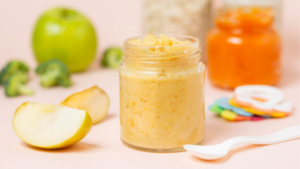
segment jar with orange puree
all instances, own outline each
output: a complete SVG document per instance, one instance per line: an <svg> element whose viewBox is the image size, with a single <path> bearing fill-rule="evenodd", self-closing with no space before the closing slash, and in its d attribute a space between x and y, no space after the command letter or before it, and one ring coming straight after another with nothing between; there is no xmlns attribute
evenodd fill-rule
<svg viewBox="0 0 300 169"><path fill-rule="evenodd" d="M155 36L150 34L143 37L129 39L124 42L123 50L124 54L124 61L120 67L120 110L121 138L124 144L132 148L149 151L163 152L174 151L181 151L184 144L198 144L204 140L204 66L200 60L201 54L198 39L192 37L180 36L169 36L163 35Z"/></svg>
<svg viewBox="0 0 300 169"><path fill-rule="evenodd" d="M225 6L216 14L215 21L215 28L209 32L207 37L208 53L208 73L210 81L215 85L220 87L232 89L240 85L251 84L259 84L274 85L279 81L281 74L281 43L279 35L273 27L274 15L272 8L265 5L254 5L250 3L251 1L236 1L231 0L230 2L237 2L233 6ZM238 2L250 2L241 5Z"/></svg>

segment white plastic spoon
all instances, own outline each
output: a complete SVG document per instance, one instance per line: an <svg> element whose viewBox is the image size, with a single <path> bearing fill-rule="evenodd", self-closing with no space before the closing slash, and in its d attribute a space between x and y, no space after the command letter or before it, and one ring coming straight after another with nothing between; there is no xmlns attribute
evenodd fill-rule
<svg viewBox="0 0 300 169"><path fill-rule="evenodd" d="M251 136L244 136L232 138L227 140L220 144L211 146L183 145L185 146L183 146L185 150L198 157L203 159L212 160L217 159L223 157L227 155L229 151L234 145L243 143L248 144L258 144L263 145L268 144L272 144L297 138L300 138L300 125L296 126L295 126L284 129L269 135L253 137Z"/></svg>

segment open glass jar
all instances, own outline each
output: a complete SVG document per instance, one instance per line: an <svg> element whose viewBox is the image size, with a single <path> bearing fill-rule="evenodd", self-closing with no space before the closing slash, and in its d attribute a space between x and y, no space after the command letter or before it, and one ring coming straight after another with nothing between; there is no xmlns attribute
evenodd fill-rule
<svg viewBox="0 0 300 169"><path fill-rule="evenodd" d="M163 46L153 45L138 45L129 43L133 40L142 41L142 37L125 40L123 48L124 56L124 61L120 67L120 108L121 138L124 144L130 147L141 150L162 152L175 151L181 151L184 144L198 144L203 141L204 137L204 71L205 67L200 60L201 54L198 39L184 36L174 36L170 39L176 39L187 42L186 44L174 45L169 38ZM157 41L162 40L161 37L153 36Z"/></svg>
<svg viewBox="0 0 300 169"><path fill-rule="evenodd" d="M279 81L281 74L281 42L280 37L277 31L274 27L275 15L274 3L278 3L278 0L224 0L223 6L216 11L215 22L215 27L208 33L207 40L208 68L208 73L210 81L215 85L220 87L232 89L240 85L253 84L259 84L274 85Z"/></svg>

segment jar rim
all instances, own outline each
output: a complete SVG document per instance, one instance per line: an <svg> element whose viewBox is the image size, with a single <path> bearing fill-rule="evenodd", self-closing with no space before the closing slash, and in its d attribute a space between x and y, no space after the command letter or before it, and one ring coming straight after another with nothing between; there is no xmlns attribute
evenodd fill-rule
<svg viewBox="0 0 300 169"><path fill-rule="evenodd" d="M181 47L195 45L195 46L198 45L200 49L200 43L199 39L191 36L181 35L163 34L167 36L176 38L178 40L188 40L192 42L187 44L183 44L168 46L156 46L144 45L140 45L132 44L127 41L135 39L141 39L141 40L147 35L132 37L133 38L129 38L124 41L124 45L128 46L137 47L150 47L154 48L153 47L157 48L164 47ZM158 34L154 34L152 35L157 37L160 35Z"/></svg>

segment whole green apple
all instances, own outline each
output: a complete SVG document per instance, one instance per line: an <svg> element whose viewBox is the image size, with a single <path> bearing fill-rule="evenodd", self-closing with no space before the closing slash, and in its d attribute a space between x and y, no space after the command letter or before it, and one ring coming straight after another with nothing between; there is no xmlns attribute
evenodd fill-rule
<svg viewBox="0 0 300 169"><path fill-rule="evenodd" d="M32 43L35 56L38 62L41 63L45 62L51 59L58 59L65 63L68 67L71 72L79 72L85 70L93 60L96 54L97 42L95 30L92 24L85 16L78 12L74 10L66 8L54 8L42 14L36 23L33 34Z"/></svg>

